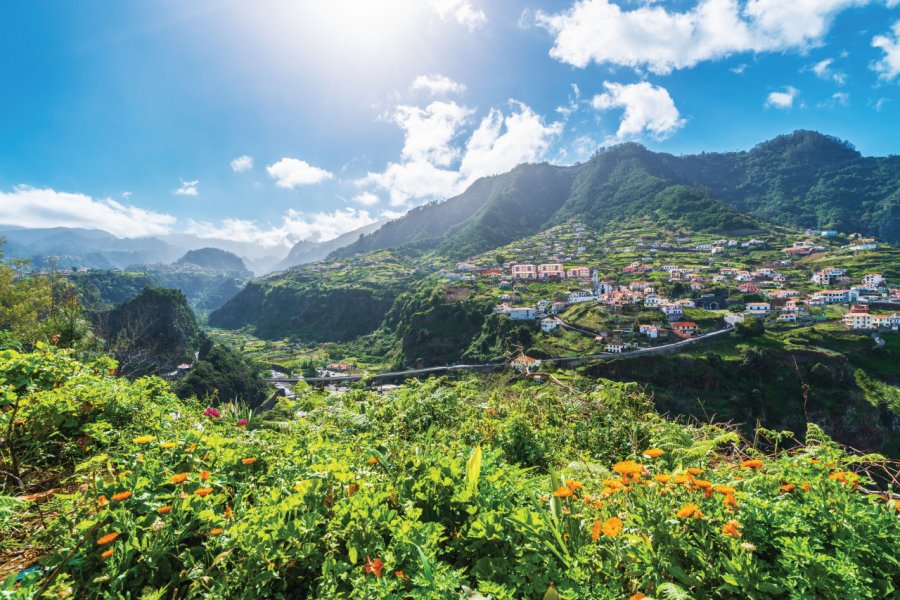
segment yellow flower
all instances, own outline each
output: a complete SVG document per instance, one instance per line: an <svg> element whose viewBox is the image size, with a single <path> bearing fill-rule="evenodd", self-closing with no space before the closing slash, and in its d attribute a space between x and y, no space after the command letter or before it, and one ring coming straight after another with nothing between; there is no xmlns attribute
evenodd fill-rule
<svg viewBox="0 0 900 600"><path fill-rule="evenodd" d="M165 449L170 449L175 447L177 443L173 442L161 442L160 446Z"/></svg>
<svg viewBox="0 0 900 600"><path fill-rule="evenodd" d="M154 439L154 435L145 435L134 438L133 443L141 445L146 444L150 442Z"/></svg>
<svg viewBox="0 0 900 600"><path fill-rule="evenodd" d="M739 530L740 524L737 520L728 520L722 527L722 534L729 537L736 538L740 537L741 534Z"/></svg>
<svg viewBox="0 0 900 600"><path fill-rule="evenodd" d="M643 452L643 455L648 458L653 459L657 458L665 453L663 450L656 448L649 448Z"/></svg>
<svg viewBox="0 0 900 600"><path fill-rule="evenodd" d="M603 534L607 537L614 537L618 535L621 531L623 527L623 524L621 520L615 517L611 517L604 522L602 526L602 530Z"/></svg>

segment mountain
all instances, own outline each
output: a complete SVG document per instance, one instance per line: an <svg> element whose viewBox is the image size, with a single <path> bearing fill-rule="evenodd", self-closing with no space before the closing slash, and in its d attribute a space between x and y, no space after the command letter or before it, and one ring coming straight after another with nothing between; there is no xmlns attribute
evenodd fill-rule
<svg viewBox="0 0 900 600"><path fill-rule="evenodd" d="M298 265L315 262L326 258L328 254L352 243L358 240L360 236L366 235L375 232L383 225L385 221L378 221L341 235L334 239L323 242L312 242L303 240L296 243L291 249L288 255L275 267L280 270L285 270Z"/></svg>
<svg viewBox="0 0 900 600"><path fill-rule="evenodd" d="M694 231L729 231L757 227L762 220L788 225L875 235L889 242L900 242L900 156L865 157L844 141L813 131L797 131L760 144L748 151L678 156L654 152L636 143L621 144L598 152L588 162L570 167L545 164L521 165L507 173L478 180L457 197L421 206L329 256L336 258L374 250L408 245L437 250L449 258L464 258L576 217L599 229L637 218L649 218L665 225L689 226Z"/></svg>
<svg viewBox="0 0 900 600"><path fill-rule="evenodd" d="M238 256L230 252L216 248L209 248L209 247L189 251L175 262L179 265L192 265L211 270L224 271L247 276L251 275L242 259Z"/></svg>

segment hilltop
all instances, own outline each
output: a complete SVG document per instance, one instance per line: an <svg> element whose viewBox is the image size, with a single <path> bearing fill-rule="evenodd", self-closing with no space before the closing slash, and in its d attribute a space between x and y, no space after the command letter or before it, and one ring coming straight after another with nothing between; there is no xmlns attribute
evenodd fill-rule
<svg viewBox="0 0 900 600"><path fill-rule="evenodd" d="M251 276L250 272L241 258L233 253L217 248L200 248L202 249L191 250L176 261L176 264L182 265L186 264L200 267L206 269L232 272L244 276Z"/></svg>

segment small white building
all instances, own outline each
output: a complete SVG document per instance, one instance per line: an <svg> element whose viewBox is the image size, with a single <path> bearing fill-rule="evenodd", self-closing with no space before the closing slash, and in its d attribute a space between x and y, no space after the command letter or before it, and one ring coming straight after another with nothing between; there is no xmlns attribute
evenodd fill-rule
<svg viewBox="0 0 900 600"><path fill-rule="evenodd" d="M534 307L518 307L516 308L510 308L507 313L508 317L512 320L532 320L536 318L536 313Z"/></svg>
<svg viewBox="0 0 900 600"><path fill-rule="evenodd" d="M766 302L753 302L746 304L746 311L751 314L756 315L765 315L771 312L772 310L771 304Z"/></svg>
<svg viewBox="0 0 900 600"><path fill-rule="evenodd" d="M558 318L553 317L549 317L541 320L541 328L543 332L548 333L554 330L562 325L562 321Z"/></svg>

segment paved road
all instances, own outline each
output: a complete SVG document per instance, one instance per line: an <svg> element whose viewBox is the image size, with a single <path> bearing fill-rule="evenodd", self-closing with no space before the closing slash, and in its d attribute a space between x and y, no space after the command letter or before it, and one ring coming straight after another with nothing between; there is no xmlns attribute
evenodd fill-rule
<svg viewBox="0 0 900 600"><path fill-rule="evenodd" d="M729 324L726 328L669 344L648 348L642 348L624 353L601 353L571 357L544 359L543 363L562 363L611 358L631 359L645 355L649 355L667 352L705 340L720 336L732 331L733 327ZM506 367L510 363L504 362L452 365L388 372L370 375L365 377L372 380L402 378L435 373L444 373L458 371L491 370ZM363 375L344 375L340 376L305 378L270 378L269 381L275 383L295 383L302 380L308 383L349 383L363 380Z"/></svg>

